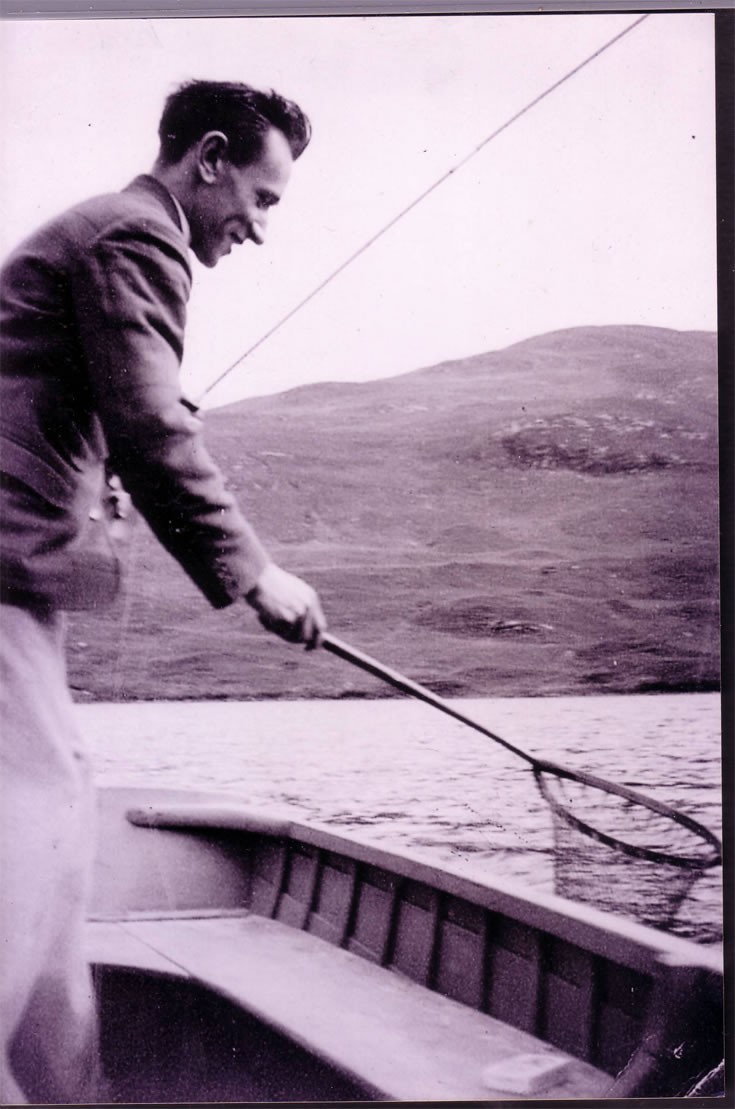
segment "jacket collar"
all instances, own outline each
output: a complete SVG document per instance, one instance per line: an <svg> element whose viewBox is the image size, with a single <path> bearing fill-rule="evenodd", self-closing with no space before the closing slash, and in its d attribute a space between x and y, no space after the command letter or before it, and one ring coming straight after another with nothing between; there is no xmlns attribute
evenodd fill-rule
<svg viewBox="0 0 735 1109"><path fill-rule="evenodd" d="M174 224L175 224L186 238L188 243L189 237L189 228L187 219L179 203L164 185L151 175L145 174L137 177L128 185L124 191L141 190L153 195L159 200Z"/></svg>

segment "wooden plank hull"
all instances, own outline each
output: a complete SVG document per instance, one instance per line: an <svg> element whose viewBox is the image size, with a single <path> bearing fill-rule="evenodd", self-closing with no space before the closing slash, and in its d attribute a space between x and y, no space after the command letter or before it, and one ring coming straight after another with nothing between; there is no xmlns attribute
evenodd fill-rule
<svg viewBox="0 0 735 1109"><path fill-rule="evenodd" d="M719 953L553 897L533 895L506 882L482 882L321 829L270 817L220 798L167 791L102 790L99 853L89 934L101 999L107 1067L116 1089L130 1101L251 1100L484 1100L514 1097L592 1098L679 1095L722 1058L722 967Z"/></svg>

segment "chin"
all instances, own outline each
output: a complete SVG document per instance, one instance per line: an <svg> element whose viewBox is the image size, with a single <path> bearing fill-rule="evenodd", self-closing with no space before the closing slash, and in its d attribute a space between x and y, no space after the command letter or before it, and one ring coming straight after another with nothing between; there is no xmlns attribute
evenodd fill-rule
<svg viewBox="0 0 735 1109"><path fill-rule="evenodd" d="M191 247L192 251L199 262L204 266L208 268L214 268L222 256L222 251L216 247L202 243L191 242Z"/></svg>
<svg viewBox="0 0 735 1109"><path fill-rule="evenodd" d="M194 250L195 255L200 263L207 268L214 268L217 264L220 258L219 254L204 253L200 251Z"/></svg>

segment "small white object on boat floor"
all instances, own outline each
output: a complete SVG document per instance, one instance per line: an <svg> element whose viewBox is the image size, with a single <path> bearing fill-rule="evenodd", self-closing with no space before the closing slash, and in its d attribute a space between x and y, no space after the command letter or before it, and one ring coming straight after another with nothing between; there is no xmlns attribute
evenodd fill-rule
<svg viewBox="0 0 735 1109"><path fill-rule="evenodd" d="M539 1093L565 1081L568 1076L570 1068L570 1059L540 1053L538 1054L520 1054L487 1066L482 1073L483 1084L490 1089L510 1092L527 1095Z"/></svg>

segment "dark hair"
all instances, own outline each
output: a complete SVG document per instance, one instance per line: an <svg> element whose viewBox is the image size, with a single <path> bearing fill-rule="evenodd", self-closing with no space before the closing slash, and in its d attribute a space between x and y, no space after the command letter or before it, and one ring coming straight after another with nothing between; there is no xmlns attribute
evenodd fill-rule
<svg viewBox="0 0 735 1109"><path fill-rule="evenodd" d="M309 143L312 125L297 104L272 91L261 91L242 83L193 80L182 85L167 98L158 129L162 160L170 164L178 162L192 146L208 131L222 131L228 138L228 158L234 165L245 166L258 158L262 150L263 137L272 126L283 133L289 144L293 158L297 159Z"/></svg>

